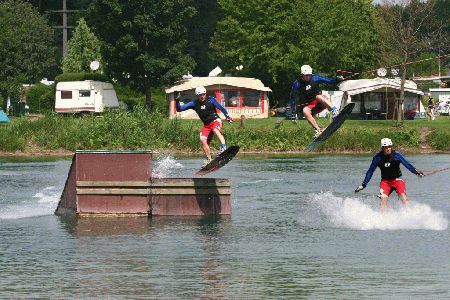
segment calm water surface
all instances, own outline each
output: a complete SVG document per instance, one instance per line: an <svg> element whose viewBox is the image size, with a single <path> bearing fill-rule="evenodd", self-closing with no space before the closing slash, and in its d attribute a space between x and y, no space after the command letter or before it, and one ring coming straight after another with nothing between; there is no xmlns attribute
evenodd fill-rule
<svg viewBox="0 0 450 300"><path fill-rule="evenodd" d="M144 298L167 299L205 298L213 299L310 298L414 298L425 299L450 298L450 236L448 226L450 215L450 172L444 172L420 179L402 168L412 203L409 209L402 208L396 195L391 196L388 212L381 214L378 209L378 184L380 176L377 170L369 186L362 192L354 195L353 190L360 184L372 158L367 156L312 156L280 158L237 158L213 177L231 177L233 214L229 217L155 218L100 218L80 219L53 216L68 172L70 160L46 162L15 162L0 160L0 298ZM175 159L160 156L153 174L172 177L191 176L201 163L200 159ZM450 165L450 155L413 155L407 157L417 168L432 170Z"/></svg>

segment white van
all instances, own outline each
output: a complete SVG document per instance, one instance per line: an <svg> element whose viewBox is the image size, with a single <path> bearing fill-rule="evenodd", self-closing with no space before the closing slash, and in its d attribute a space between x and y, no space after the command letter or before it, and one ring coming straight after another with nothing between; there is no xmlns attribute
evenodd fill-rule
<svg viewBox="0 0 450 300"><path fill-rule="evenodd" d="M57 83L56 88L55 111L61 113L80 113L82 114L90 112L99 113L103 112L105 108L119 108L119 102L113 86L111 83L97 81L88 80L84 81L75 81L61 82Z"/></svg>

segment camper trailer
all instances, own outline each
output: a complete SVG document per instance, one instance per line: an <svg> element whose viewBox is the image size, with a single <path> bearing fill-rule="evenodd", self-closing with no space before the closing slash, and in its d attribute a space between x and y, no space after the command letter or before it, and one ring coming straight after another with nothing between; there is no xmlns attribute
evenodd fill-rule
<svg viewBox="0 0 450 300"><path fill-rule="evenodd" d="M56 88L55 111L61 113L80 113L82 114L91 112L96 113L102 113L105 108L119 108L119 102L113 86L111 83L87 80L85 81L78 81L58 82Z"/></svg>

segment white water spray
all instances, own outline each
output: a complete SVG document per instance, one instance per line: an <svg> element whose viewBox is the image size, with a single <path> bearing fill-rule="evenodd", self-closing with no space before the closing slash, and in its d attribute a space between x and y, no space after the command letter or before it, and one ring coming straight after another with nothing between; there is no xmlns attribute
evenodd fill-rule
<svg viewBox="0 0 450 300"><path fill-rule="evenodd" d="M158 158L155 163L155 166L152 173L152 176L156 178L162 178L169 177L174 170L178 169L183 168L183 165L177 161L169 153L169 155L162 157Z"/></svg>
<svg viewBox="0 0 450 300"><path fill-rule="evenodd" d="M61 190L57 187L51 186L52 187L47 187L42 190L34 195L31 199L28 199L19 204L13 205L7 206L9 205L3 206L0 210L0 219L16 219L32 217L49 215L53 214L57 206L61 194Z"/></svg>
<svg viewBox="0 0 450 300"><path fill-rule="evenodd" d="M408 207L393 205L392 200L388 203L389 208L384 211L379 210L379 201L373 201L372 205L368 205L357 198L346 197L346 198L335 196L329 192L310 195L308 206L306 209L308 216L299 220L306 225L321 225L317 223L324 223L330 226L344 228L349 228L359 230L408 230L415 229L438 230L444 230L448 228L448 221L444 216L443 212L434 210L427 205L415 202L411 202Z"/></svg>

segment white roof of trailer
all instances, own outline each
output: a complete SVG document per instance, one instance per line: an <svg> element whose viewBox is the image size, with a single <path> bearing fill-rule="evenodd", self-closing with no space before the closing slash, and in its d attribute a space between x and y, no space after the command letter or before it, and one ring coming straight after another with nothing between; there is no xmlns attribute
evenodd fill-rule
<svg viewBox="0 0 450 300"><path fill-rule="evenodd" d="M112 89L113 85L112 84L108 82L98 81L88 80L84 80L86 81L66 81L58 82L56 86L57 91L58 90L63 89L74 90L85 89L89 89L94 86L97 88L101 87L103 89Z"/></svg>
<svg viewBox="0 0 450 300"><path fill-rule="evenodd" d="M401 80L398 78L390 79L392 78L376 78L372 79L349 80L342 82L339 86L339 90L346 91L349 95L353 95L368 92L382 92L395 90L400 90ZM417 89L417 85L413 81L407 80L405 82L405 91L421 95L425 94L421 90Z"/></svg>
<svg viewBox="0 0 450 300"><path fill-rule="evenodd" d="M183 80L178 82L173 86L166 89L165 91L167 94L172 93L176 91L184 91L194 89L199 86L202 85L206 87L216 85L222 85L242 88L246 88L256 90L269 92L273 91L269 87L265 87L261 80L253 78L241 77L192 77L194 78Z"/></svg>

